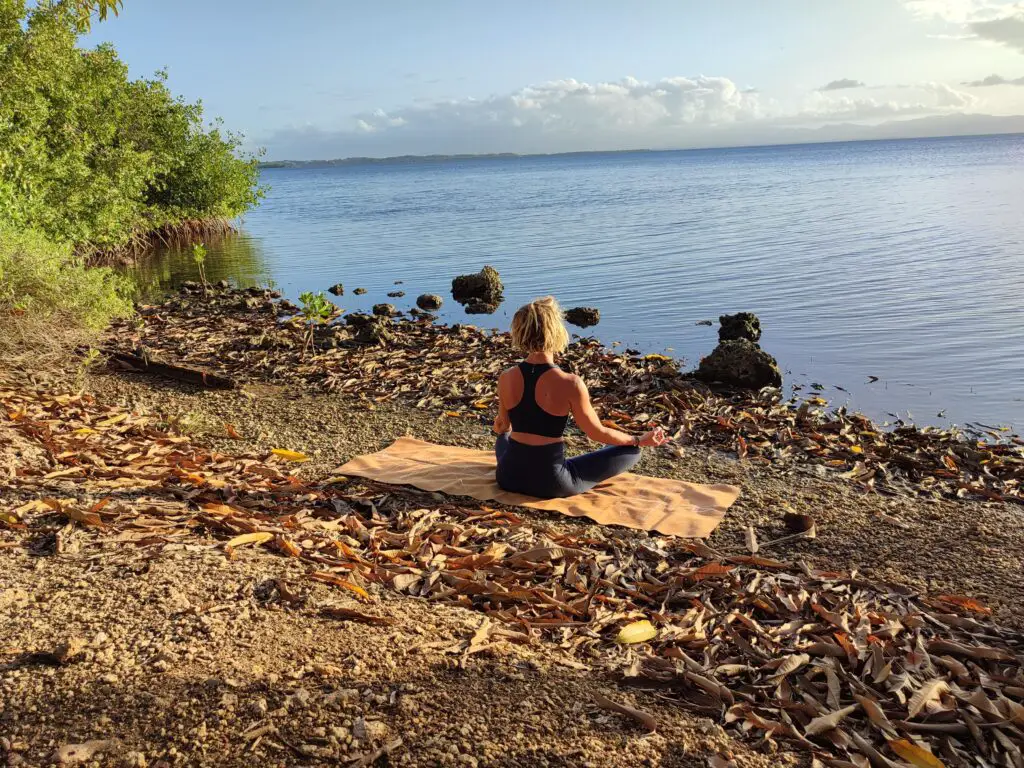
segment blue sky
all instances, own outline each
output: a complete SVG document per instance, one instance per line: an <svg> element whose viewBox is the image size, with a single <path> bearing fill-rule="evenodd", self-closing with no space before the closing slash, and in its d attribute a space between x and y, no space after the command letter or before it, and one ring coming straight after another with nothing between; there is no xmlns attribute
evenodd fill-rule
<svg viewBox="0 0 1024 768"><path fill-rule="evenodd" d="M683 146L767 140L786 131L843 122L869 123L954 114L1024 115L1024 2L1005 0L756 0L609 2L605 0L526 0L502 4L463 0L348 2L333 0L232 0L163 2L127 0L120 16L95 27L87 42L112 41L137 77L167 67L172 89L192 100L201 98L210 116L219 116L276 159L457 151L553 151L658 146Z"/></svg>

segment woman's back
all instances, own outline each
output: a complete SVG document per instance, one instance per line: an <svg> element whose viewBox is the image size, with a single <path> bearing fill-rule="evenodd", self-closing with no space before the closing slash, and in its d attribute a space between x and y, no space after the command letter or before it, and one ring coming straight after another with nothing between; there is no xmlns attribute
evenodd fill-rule
<svg viewBox="0 0 1024 768"><path fill-rule="evenodd" d="M577 386L576 377L546 362L534 363L525 361L507 370L499 378L499 397L507 406L512 429L512 437L520 442L537 445L560 441L571 410L571 397Z"/></svg>

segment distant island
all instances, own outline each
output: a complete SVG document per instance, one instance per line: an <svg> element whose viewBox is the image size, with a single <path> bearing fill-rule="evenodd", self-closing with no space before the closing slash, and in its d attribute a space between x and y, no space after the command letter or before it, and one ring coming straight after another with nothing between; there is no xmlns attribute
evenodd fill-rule
<svg viewBox="0 0 1024 768"><path fill-rule="evenodd" d="M519 158L605 154L620 154L662 151L666 150L642 149L625 149L621 150L600 150L548 153L505 153L402 155L378 158L361 156L321 160L289 160L260 162L259 168L293 168L330 167L360 165L381 165L418 164L434 162L441 163L464 160L513 159Z"/></svg>
<svg viewBox="0 0 1024 768"><path fill-rule="evenodd" d="M714 143L693 146L653 147L638 149L585 150L541 153L479 153L405 155L385 157L353 157L313 160L280 160L261 162L259 168L323 168L344 166L422 164L474 160L503 160L539 157L568 157L584 155L608 155L653 152L731 149L751 149L765 147L869 141L918 140L975 137L1014 134L1024 134L1024 116L999 116L976 114L957 114L890 121L875 125L848 123L828 124L813 128L794 128L778 129L752 141L751 137L734 134L724 127Z"/></svg>

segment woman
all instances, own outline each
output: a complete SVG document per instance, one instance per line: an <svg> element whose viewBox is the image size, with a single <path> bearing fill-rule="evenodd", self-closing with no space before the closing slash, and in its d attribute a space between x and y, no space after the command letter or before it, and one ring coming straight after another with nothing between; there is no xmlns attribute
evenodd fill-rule
<svg viewBox="0 0 1024 768"><path fill-rule="evenodd" d="M522 363L503 372L498 380L499 410L493 426L496 433L497 483L505 490L544 498L563 497L580 493L613 476L631 469L639 459L641 446L659 446L667 440L661 428L639 435L632 435L604 426L592 407L586 386L580 377L560 370L554 363L554 357L568 346L569 338L560 307L553 297L544 297L519 308L513 319L511 332L513 344L527 356ZM577 424L590 439L609 446L598 451L565 459L563 436L570 412Z"/></svg>

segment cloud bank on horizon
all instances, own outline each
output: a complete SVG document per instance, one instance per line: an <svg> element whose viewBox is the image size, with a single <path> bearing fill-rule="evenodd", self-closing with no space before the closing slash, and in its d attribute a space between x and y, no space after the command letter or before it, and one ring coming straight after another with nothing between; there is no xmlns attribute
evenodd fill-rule
<svg viewBox="0 0 1024 768"><path fill-rule="evenodd" d="M937 82L868 89L860 82L848 78L808 94L800 104L784 104L753 89L741 87L726 77L668 77L652 83L627 77L616 82L586 83L571 79L554 81L480 99L471 98L404 107L388 111L380 109L354 116L350 124L334 131L308 125L280 130L262 141L272 159L311 159L363 155L486 153L499 152L535 153L646 148L679 148L785 140L785 130L810 129L833 123L872 123L916 117L969 113L982 103L980 96Z"/></svg>

